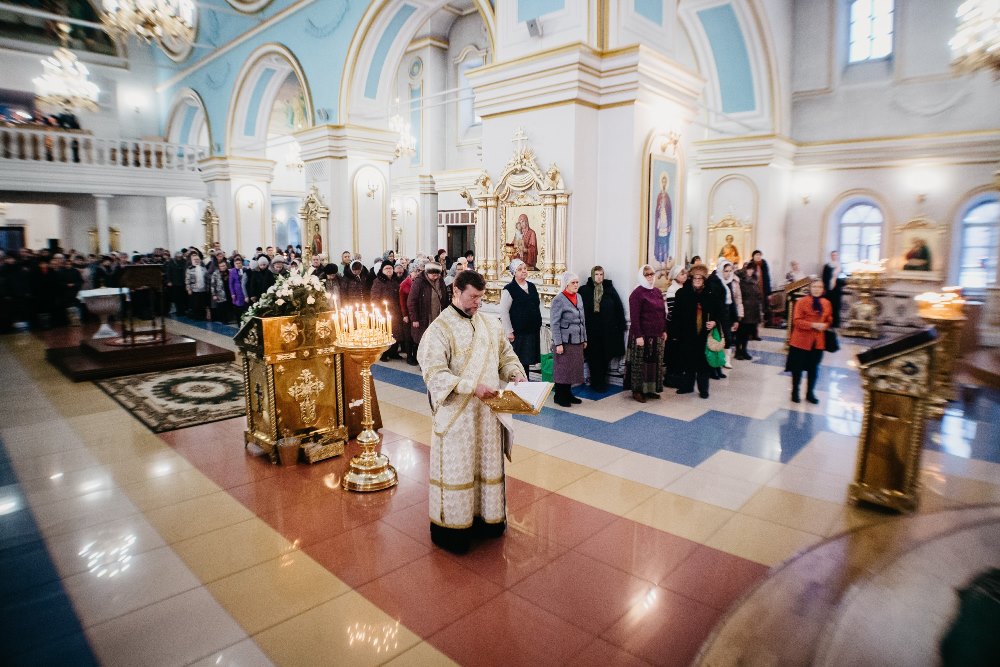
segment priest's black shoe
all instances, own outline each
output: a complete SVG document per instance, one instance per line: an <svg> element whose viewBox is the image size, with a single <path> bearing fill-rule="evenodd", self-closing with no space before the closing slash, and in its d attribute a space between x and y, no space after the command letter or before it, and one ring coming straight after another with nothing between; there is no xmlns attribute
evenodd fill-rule
<svg viewBox="0 0 1000 667"><path fill-rule="evenodd" d="M498 538L502 536L506 530L507 524L505 520L497 523L490 523L485 521L480 517L475 517L473 524L473 531L476 537L491 539Z"/></svg>
<svg viewBox="0 0 1000 667"><path fill-rule="evenodd" d="M473 530L471 528L465 529L458 529L448 528L431 523L430 528L432 542L439 547L455 554L465 554L470 548Z"/></svg>

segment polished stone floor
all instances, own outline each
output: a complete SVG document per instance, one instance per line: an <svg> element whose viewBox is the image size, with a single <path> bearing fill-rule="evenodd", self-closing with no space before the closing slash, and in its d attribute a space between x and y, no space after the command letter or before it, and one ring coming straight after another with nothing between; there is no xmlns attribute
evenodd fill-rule
<svg viewBox="0 0 1000 667"><path fill-rule="evenodd" d="M620 391L597 394L580 387L583 405L570 409L547 406L541 415L519 420L508 478L509 531L460 558L436 550L429 541L426 513L429 416L421 378L402 362L381 365L374 369L385 427L383 448L401 473L398 488L377 494L350 494L338 488L346 459L284 469L243 453L242 418L154 435L92 384L71 384L43 361L45 344L73 342L73 330L40 337L22 334L0 338L0 554L0 627L5 661L14 664L204 665L309 664L689 664L710 636L712 647L740 645L722 638L759 592L789 578L796 586L796 564L819 552L843 569L858 568L873 552L827 548L851 529L903 530L900 518L846 504L861 416L859 376L850 366L852 345L825 360L817 406L790 404L778 331L753 347L754 363L739 363L726 380L714 382L710 399L670 394L641 406ZM956 404L929 431L923 461L921 513L947 525L953 510L1000 501L1000 400L984 392L968 404ZM172 321L172 329L227 346L231 328ZM907 604L907 588L892 577L879 583L889 610ZM926 570L901 554L894 562L905 572ZM771 607L771 619L794 610ZM847 619L868 613L860 603Z"/></svg>

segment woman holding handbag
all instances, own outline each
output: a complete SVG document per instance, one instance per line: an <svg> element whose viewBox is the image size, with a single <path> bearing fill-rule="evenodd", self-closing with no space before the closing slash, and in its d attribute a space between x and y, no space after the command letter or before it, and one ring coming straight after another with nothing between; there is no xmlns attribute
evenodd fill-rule
<svg viewBox="0 0 1000 667"><path fill-rule="evenodd" d="M807 389L806 400L812 404L820 403L814 392L818 374L818 369L823 353L826 348L826 333L833 321L833 309L830 301L823 297L824 289L824 280L816 279L810 283L810 298L801 298L796 301L793 312L792 329L789 339L788 368L792 374L792 386L791 401L800 404L800 384L803 371L807 374Z"/></svg>
<svg viewBox="0 0 1000 667"><path fill-rule="evenodd" d="M587 333L583 303L583 299L578 295L579 279L575 273L567 272L561 276L562 291L553 299L550 309L550 321L553 351L553 378L555 385L555 403L564 408L583 401L571 394L571 385L584 383L584 350L587 346Z"/></svg>
<svg viewBox="0 0 1000 667"><path fill-rule="evenodd" d="M666 311L663 294L654 284L655 271L651 265L645 263L639 271L638 284L629 297L630 319L625 384L626 388L631 388L633 399L644 404L647 399L659 399L662 391L664 374L663 359L664 344L667 338L666 323Z"/></svg>

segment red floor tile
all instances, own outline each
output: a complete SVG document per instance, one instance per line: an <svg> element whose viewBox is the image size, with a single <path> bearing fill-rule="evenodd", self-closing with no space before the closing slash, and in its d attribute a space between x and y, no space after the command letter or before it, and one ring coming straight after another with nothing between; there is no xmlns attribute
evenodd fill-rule
<svg viewBox="0 0 1000 667"><path fill-rule="evenodd" d="M270 525L288 540L302 547L324 541L365 524L367 520L356 515L345 508L340 496L332 494L302 503L281 507L275 506L272 511L259 513L259 517Z"/></svg>
<svg viewBox="0 0 1000 667"><path fill-rule="evenodd" d="M690 664L720 616L722 612L663 588L653 587L645 598L631 609L613 626L602 634L602 638L634 655L655 665L685 666Z"/></svg>
<svg viewBox="0 0 1000 667"><path fill-rule="evenodd" d="M544 539L515 527L510 527L501 538L474 541L472 549L468 553L456 557L457 562L489 580L505 588L509 588L554 560L566 552L568 547Z"/></svg>
<svg viewBox="0 0 1000 667"><path fill-rule="evenodd" d="M620 518L575 548L577 551L652 583L659 583L692 553L698 545L693 542L624 518Z"/></svg>
<svg viewBox="0 0 1000 667"><path fill-rule="evenodd" d="M579 544L605 527L617 518L617 516L556 494L548 494L529 505L508 511L508 522L543 538L573 547Z"/></svg>
<svg viewBox="0 0 1000 667"><path fill-rule="evenodd" d="M543 497L549 495L550 492L545 489L527 483L509 476L506 477L506 499L508 512L526 507Z"/></svg>
<svg viewBox="0 0 1000 667"><path fill-rule="evenodd" d="M426 498L424 500L401 510L386 515L381 520L429 547L432 546L429 529L429 508Z"/></svg>
<svg viewBox="0 0 1000 667"><path fill-rule="evenodd" d="M460 565L442 551L435 549L428 554L378 579L358 588L358 593L381 608L416 634L426 638L462 617L469 614L503 591L500 587Z"/></svg>
<svg viewBox="0 0 1000 667"><path fill-rule="evenodd" d="M597 638L567 663L575 667L641 667L650 665L645 661L632 655L602 639Z"/></svg>
<svg viewBox="0 0 1000 667"><path fill-rule="evenodd" d="M368 521L376 521L416 504L426 504L427 498L427 482L420 483L408 478L400 477L397 485L391 488L380 491L367 493L342 491L342 497L345 508L361 519Z"/></svg>
<svg viewBox="0 0 1000 667"><path fill-rule="evenodd" d="M284 469L278 474L264 479L228 489L229 494L258 515L279 508L303 503L340 491L330 489L319 480L307 480L295 474L292 470Z"/></svg>
<svg viewBox="0 0 1000 667"><path fill-rule="evenodd" d="M556 559L516 585L511 590L531 602L591 633L597 635L611 626L646 595L647 591L656 586L578 553L571 551Z"/></svg>
<svg viewBox="0 0 1000 667"><path fill-rule="evenodd" d="M587 633L507 590L428 639L431 644L462 665L503 665L507 667L521 665L530 666L567 664L568 658L581 650L592 639Z"/></svg>
<svg viewBox="0 0 1000 667"><path fill-rule="evenodd" d="M758 581L766 575L768 568L763 565L704 546L698 546L684 562L660 582L661 586L720 610L728 609L730 605Z"/></svg>
<svg viewBox="0 0 1000 667"><path fill-rule="evenodd" d="M302 550L353 588L379 578L427 554L430 548L410 538L401 532L381 522L372 522L320 542L307 546Z"/></svg>

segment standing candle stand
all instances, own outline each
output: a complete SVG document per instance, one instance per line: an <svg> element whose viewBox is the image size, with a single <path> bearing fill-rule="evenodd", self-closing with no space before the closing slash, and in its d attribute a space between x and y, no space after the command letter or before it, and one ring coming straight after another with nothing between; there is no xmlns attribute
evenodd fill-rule
<svg viewBox="0 0 1000 667"><path fill-rule="evenodd" d="M395 342L391 334L391 315L383 315L380 311L363 306L339 308L335 321L337 338L335 347L360 365L363 390L363 431L355 438L362 449L361 454L351 459L349 470L343 476L342 485L345 490L365 492L382 490L398 484L397 472L385 455L375 451L382 438L373 428L371 387L372 379L370 368L373 362Z"/></svg>
<svg viewBox="0 0 1000 667"><path fill-rule="evenodd" d="M880 308L873 295L877 290L881 288L884 269L881 262L864 261L855 263L849 267L850 274L847 280L847 285L855 295L855 299L850 308L847 326L841 329L841 333L846 336L873 339L878 339L881 335L878 319Z"/></svg>
<svg viewBox="0 0 1000 667"><path fill-rule="evenodd" d="M939 336L938 351L935 356L932 377L932 386L928 409L928 415L933 418L942 419L948 402L957 400L958 394L953 381L953 370L954 362L959 355L961 333L967 318L963 312L964 301L958 292L960 288L943 288L941 292L927 292L914 297L921 319L935 327Z"/></svg>

